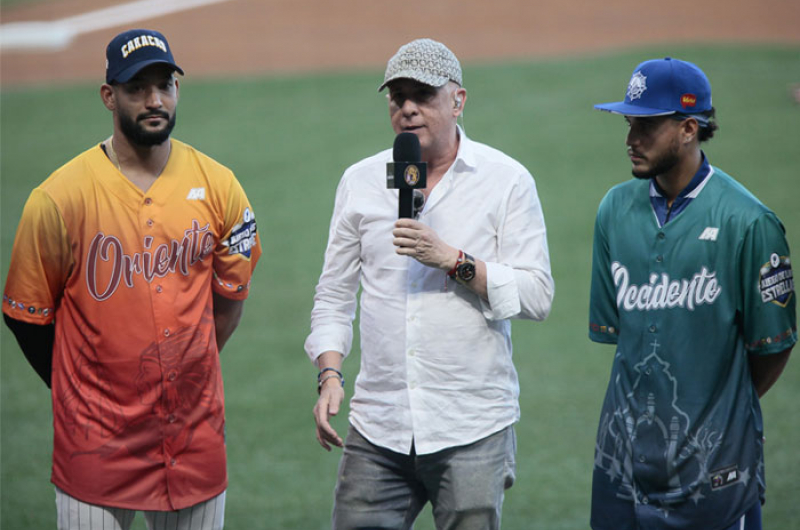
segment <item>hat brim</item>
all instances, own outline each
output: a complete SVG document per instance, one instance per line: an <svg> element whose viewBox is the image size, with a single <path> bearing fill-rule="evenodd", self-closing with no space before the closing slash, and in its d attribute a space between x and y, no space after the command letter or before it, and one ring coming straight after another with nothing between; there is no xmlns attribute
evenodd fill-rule
<svg viewBox="0 0 800 530"><path fill-rule="evenodd" d="M612 102L612 103L595 104L593 108L603 111L609 112L615 114L627 116L663 116L675 114L677 111L666 111L662 109L649 108L645 107L628 104L624 102Z"/></svg>
<svg viewBox="0 0 800 530"><path fill-rule="evenodd" d="M184 75L184 71L177 65L169 61L161 59L153 59L139 62L123 70L112 79L108 79L107 82L111 82L113 81L121 83L126 83L144 68L154 64L164 64L169 66L182 75Z"/></svg>
<svg viewBox="0 0 800 530"><path fill-rule="evenodd" d="M421 74L417 71L405 70L406 71L401 71L389 78L384 80L383 84L378 88L378 92L383 91L386 86L393 81L399 79L410 79L435 88L440 88L446 84L451 80L446 76L437 76L430 74Z"/></svg>

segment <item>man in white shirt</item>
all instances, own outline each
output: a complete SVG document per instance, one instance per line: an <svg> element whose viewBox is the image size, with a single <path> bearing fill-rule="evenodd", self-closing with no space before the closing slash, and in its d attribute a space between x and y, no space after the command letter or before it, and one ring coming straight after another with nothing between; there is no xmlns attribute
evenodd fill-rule
<svg viewBox="0 0 800 530"><path fill-rule="evenodd" d="M424 206L417 219L397 219L398 192L386 188L386 163L393 161L391 148L347 168L337 190L323 270L317 288L306 352L319 368L319 398L314 410L318 442L328 451L331 445L344 447L335 494L332 528L339 530L360 528L409 529L428 500L438 529L499 528L504 491L514 483L515 438L513 425L519 418L519 383L512 359L510 318L542 320L549 314L554 291L542 212L532 176L522 165L497 150L468 139L457 123L467 101L459 61L444 44L421 38L401 47L388 63L381 91L387 87L391 123L395 133L410 132L417 134L428 170ZM328 419L337 414L344 397L341 363L350 350L359 286L362 290L360 303L361 365L351 402L350 429L344 443Z"/></svg>

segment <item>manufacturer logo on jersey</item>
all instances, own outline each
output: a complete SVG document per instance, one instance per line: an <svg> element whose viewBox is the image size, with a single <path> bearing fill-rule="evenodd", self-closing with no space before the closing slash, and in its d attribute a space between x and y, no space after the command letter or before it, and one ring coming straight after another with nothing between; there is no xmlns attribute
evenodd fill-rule
<svg viewBox="0 0 800 530"><path fill-rule="evenodd" d="M709 271L705 266L690 279L672 280L667 273L652 273L649 278L649 283L640 285L630 283L630 275L628 269L617 261L610 266L614 284L617 288L617 307L626 311L640 310L645 311L676 308L685 308L693 311L696 306L706 304L711 305L716 301L722 291L714 271Z"/></svg>
<svg viewBox="0 0 800 530"><path fill-rule="evenodd" d="M641 98L643 94L647 89L646 82L646 77L638 70L631 78L627 91L627 97L632 101Z"/></svg>
<svg viewBox="0 0 800 530"><path fill-rule="evenodd" d="M716 241L718 236L719 228L715 227L706 227L698 238L700 240L712 241Z"/></svg>
<svg viewBox="0 0 800 530"><path fill-rule="evenodd" d="M177 271L185 276L189 276L189 268L212 253L215 245L214 236L209 224L201 227L198 221L192 220L192 228L185 230L182 240L173 239L168 243L163 243L151 251L154 240L153 236L145 236L143 240L144 251L126 255L122 243L116 236L107 236L100 231L92 240L87 255L86 282L89 293L98 301L107 300L114 294L123 280L126 286L132 289L135 275L140 275L149 283L156 277L164 277Z"/></svg>
<svg viewBox="0 0 800 530"><path fill-rule="evenodd" d="M205 200L205 190L204 186L199 188L191 188L186 198L188 200Z"/></svg>
<svg viewBox="0 0 800 530"><path fill-rule="evenodd" d="M785 308L794 291L793 274L791 267L790 258L787 256L780 256L774 252L770 257L770 261L760 267L759 286L763 303L771 302Z"/></svg>
<svg viewBox="0 0 800 530"><path fill-rule="evenodd" d="M680 100L682 108L685 109L688 107L695 107L697 99L695 95L687 93L681 96L681 100Z"/></svg>
<svg viewBox="0 0 800 530"><path fill-rule="evenodd" d="M229 248L229 254L241 254L249 258L251 255L251 250L255 243L257 228L254 214L249 207L244 210L242 218L242 223L235 225L231 232L230 237L222 242L223 245Z"/></svg>
<svg viewBox="0 0 800 530"><path fill-rule="evenodd" d="M738 482L742 476L739 472L737 466L731 466L720 470L712 472L710 477L711 489L714 490L720 489L734 484Z"/></svg>

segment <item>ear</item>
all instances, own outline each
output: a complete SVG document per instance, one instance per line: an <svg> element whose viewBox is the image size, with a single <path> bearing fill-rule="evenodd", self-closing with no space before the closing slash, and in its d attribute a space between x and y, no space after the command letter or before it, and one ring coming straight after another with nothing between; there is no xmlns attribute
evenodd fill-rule
<svg viewBox="0 0 800 530"><path fill-rule="evenodd" d="M108 110L113 112L116 108L116 95L113 87L106 83L100 86L100 95L102 100L104 104Z"/></svg>
<svg viewBox="0 0 800 530"><path fill-rule="evenodd" d="M458 87L453 93L453 99L454 103L453 108L453 114L456 118L463 114L467 98L467 93L466 89L462 87Z"/></svg>
<svg viewBox="0 0 800 530"><path fill-rule="evenodd" d="M697 120L693 118L689 118L681 121L681 132L680 130L682 144L688 144L697 139L699 128L699 124Z"/></svg>
<svg viewBox="0 0 800 530"><path fill-rule="evenodd" d="M176 75L174 79L175 89L175 95L176 103L179 97L179 81Z"/></svg>

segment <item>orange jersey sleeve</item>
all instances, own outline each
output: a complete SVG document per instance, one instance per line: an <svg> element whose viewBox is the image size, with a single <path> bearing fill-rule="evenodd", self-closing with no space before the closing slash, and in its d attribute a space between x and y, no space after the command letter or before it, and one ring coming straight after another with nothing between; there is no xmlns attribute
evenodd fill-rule
<svg viewBox="0 0 800 530"><path fill-rule="evenodd" d="M3 312L12 318L34 324L44 325L53 322L56 305L60 299L64 285L74 263L71 256L70 245L62 218L56 206L47 193L38 188L33 190L25 206L18 226L3 298Z"/></svg>

